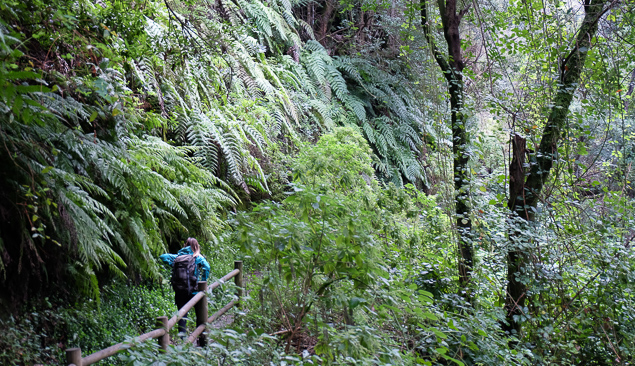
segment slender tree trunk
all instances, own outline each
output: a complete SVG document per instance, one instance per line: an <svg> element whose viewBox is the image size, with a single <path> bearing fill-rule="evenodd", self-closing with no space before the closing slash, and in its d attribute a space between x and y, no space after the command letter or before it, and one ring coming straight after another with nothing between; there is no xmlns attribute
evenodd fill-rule
<svg viewBox="0 0 635 366"><path fill-rule="evenodd" d="M320 17L319 24L318 32L316 35L316 39L324 44L326 43L325 39L329 29L329 25L332 19L331 19L334 9L334 5L333 0L326 0L324 4L324 8L323 12Z"/></svg>
<svg viewBox="0 0 635 366"><path fill-rule="evenodd" d="M628 89L626 95L627 97L632 95L635 87L635 69L631 72L631 77ZM625 99L624 104L624 108L626 113L630 112L629 111L629 99Z"/></svg>
<svg viewBox="0 0 635 366"><path fill-rule="evenodd" d="M514 329L517 333L520 332L520 322L515 320L514 316L520 316L525 305L526 297L526 286L522 279L524 269L522 266L526 260L524 256L526 252L521 249L527 245L523 240L522 230L529 220L528 209L525 205L525 157L527 152L526 147L526 139L517 134L512 137L512 159L509 172L509 199L508 204L513 216L509 220L509 232L510 248L507 253L507 293L505 307L508 322L503 328L507 331Z"/></svg>
<svg viewBox="0 0 635 366"><path fill-rule="evenodd" d="M558 159L558 142L566 125L566 119L573 96L577 88L591 42L597 30L599 18L605 13L604 7L608 0L586 0L584 5L585 17L576 38L576 43L571 51L561 64L560 86L553 101L553 106L544 127L540 144L536 153L531 155L529 172L524 168L525 142L520 136L513 136L513 158L510 168L510 198L508 204L513 216L521 220L510 219L510 223L517 223L510 228L510 249L507 256L508 264L507 287L505 305L507 323L502 326L505 331L520 334L521 324L520 318L527 296L527 286L522 277L527 271L529 250L527 238L522 237L521 230L524 226L528 226L534 221L537 204L541 193L555 160Z"/></svg>
<svg viewBox="0 0 635 366"><path fill-rule="evenodd" d="M459 27L461 19L469 8L464 9L457 13L456 0L439 0L439 8L443 24L444 34L448 47L448 59L440 52L433 37L427 11L427 0L421 0L421 19L424 32L436 60L448 83L448 91L450 95L452 136L454 162L453 175L455 186L455 203L456 221L459 237L458 249L459 255L458 268L461 287L467 287L470 281L473 264L473 250L470 232L472 223L469 214L469 192L470 178L468 169L469 156L467 152L468 137L466 131L467 116L463 113L464 105L464 89L462 73L464 66L462 57Z"/></svg>

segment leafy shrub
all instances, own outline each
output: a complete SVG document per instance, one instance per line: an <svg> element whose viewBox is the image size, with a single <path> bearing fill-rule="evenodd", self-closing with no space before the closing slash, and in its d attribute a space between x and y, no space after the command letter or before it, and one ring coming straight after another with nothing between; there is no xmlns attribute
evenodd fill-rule
<svg viewBox="0 0 635 366"><path fill-rule="evenodd" d="M173 300L173 291L165 285L153 286L130 286L121 282L116 282L111 285L105 286L102 292L102 300L100 304L93 302L87 302L65 312L64 317L67 325L69 346L80 347L84 356L123 341L126 336L134 337L140 334L156 329L156 316L171 316L177 310ZM105 362L113 362L112 358Z"/></svg>
<svg viewBox="0 0 635 366"><path fill-rule="evenodd" d="M287 354L276 344L276 338L260 331L252 330L245 332L241 329L229 329L208 329L208 336L214 341L207 347L201 349L190 344L180 345L170 345L166 353L157 353L157 344L147 343L131 349L127 353L119 355L119 360L126 365L141 365L145 364L160 365L227 365L246 366L279 365L299 366L320 364L320 358L314 355L305 354L300 356Z"/></svg>
<svg viewBox="0 0 635 366"><path fill-rule="evenodd" d="M348 127L334 128L331 133L323 135L315 146L306 146L301 149L292 165L293 170L294 182L302 184L312 188L317 191L332 191L362 195L361 191L368 193L367 187L373 181L374 171L371 166L372 151L363 137L355 129Z"/></svg>
<svg viewBox="0 0 635 366"><path fill-rule="evenodd" d="M65 358L59 342L66 338L64 315L56 310L46 297L42 303L43 309L26 309L17 317L10 316L4 320L0 319L0 355L0 365L11 365L20 364L25 365L42 363L43 364L55 364L63 362Z"/></svg>

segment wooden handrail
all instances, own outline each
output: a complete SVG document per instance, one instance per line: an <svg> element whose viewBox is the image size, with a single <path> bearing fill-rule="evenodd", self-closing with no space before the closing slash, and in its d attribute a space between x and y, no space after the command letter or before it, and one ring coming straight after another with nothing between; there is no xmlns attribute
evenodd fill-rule
<svg viewBox="0 0 635 366"><path fill-rule="evenodd" d="M219 317L229 310L231 308L239 302L237 300L233 300L215 313L208 319L207 324L202 324L197 327L188 338L187 341L189 343L193 343L196 338L206 329L207 325L213 322Z"/></svg>
<svg viewBox="0 0 635 366"><path fill-rule="evenodd" d="M127 342L122 342L87 356L82 359L82 365L89 365L97 362L113 355L120 351L131 347L135 345L143 342L148 339L157 338L165 334L165 329L157 329L150 332L141 335L133 339L132 342L126 343Z"/></svg>
<svg viewBox="0 0 635 366"><path fill-rule="evenodd" d="M242 261L235 261L235 269L212 284L208 288L206 282L200 280L199 285L200 291L177 312L178 313L168 320L167 317L158 317L157 322L161 324L161 328L156 329L132 339L132 342L122 342L91 354L82 358L80 348L70 348L66 350L67 360L69 366L83 366L90 365L113 355L120 351L130 348L149 339L159 338L159 344L162 351L166 351L168 340L164 337L169 337L168 331L195 306L199 304L200 308L197 311L197 327L193 333L187 338L187 342L192 343L198 336L200 345L207 343L203 333L207 324L211 323L228 310L235 305L239 304L239 300L243 293ZM238 299L233 300L222 308L209 318L207 318L207 300L206 293L210 293L216 288L231 279L233 277L238 288ZM202 299L206 303L198 304ZM198 319L199 315L203 319Z"/></svg>
<svg viewBox="0 0 635 366"><path fill-rule="evenodd" d="M197 302L205 296L205 293L199 292L180 309L178 311L176 315L169 319L168 324L168 329L170 329L181 319L186 315Z"/></svg>
<svg viewBox="0 0 635 366"><path fill-rule="evenodd" d="M184 317L199 300L204 297L204 293L199 292L178 311L177 315L173 316L168 322L168 329L171 329L178 321ZM211 291L235 276L241 272L239 270L235 269L220 279L216 281L210 286L208 288L207 292L211 294Z"/></svg>

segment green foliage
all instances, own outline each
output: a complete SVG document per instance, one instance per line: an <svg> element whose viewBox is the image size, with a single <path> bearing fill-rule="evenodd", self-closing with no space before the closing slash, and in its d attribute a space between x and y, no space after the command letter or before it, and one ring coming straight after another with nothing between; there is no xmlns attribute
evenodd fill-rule
<svg viewBox="0 0 635 366"><path fill-rule="evenodd" d="M82 349L82 354L87 355L123 341L125 336L136 336L152 330L156 328L156 316L170 316L177 310L173 300L171 288L166 285L154 287L150 286L129 286L124 283L117 283L104 287L100 303L90 302L79 304L73 308L65 310L64 318L68 344Z"/></svg>
<svg viewBox="0 0 635 366"><path fill-rule="evenodd" d="M312 348L325 364L432 364L436 362L519 364L526 363L525 354L509 352L506 339L497 329L502 313L472 313L469 304L452 293L448 259L454 254L442 252L449 242L442 241L450 222L433 201L413 188L399 189L392 185L383 188L371 179L368 183L359 173L369 170L371 162L365 142L352 129L336 129L333 133L324 135L315 146L304 146L293 163L296 179L309 185L292 184L293 192L281 203L262 203L250 213L238 214L235 224L237 240L263 273L263 278L255 280L257 294L247 303L251 310L241 322L281 330L288 351L294 345L298 353L306 347ZM433 266L436 278L432 281L424 276ZM302 339L315 339L315 343L303 344Z"/></svg>
<svg viewBox="0 0 635 366"><path fill-rule="evenodd" d="M236 237L245 252L257 257L269 270L262 286L270 291L267 296L278 296L285 284L298 283L299 287L294 295L296 305L289 309L284 321L289 330L303 327L303 318L309 314L315 301L332 302L339 305L349 303L355 299L354 294L367 286L373 275L378 271L376 243L370 234L373 211L370 203L363 200L366 196L351 189L366 183L358 174L371 169L367 146L353 130L342 129L323 137L317 145L300 154L295 163L296 171L309 172L314 186L293 185L293 192L281 203L268 202L260 204L249 214L239 214L236 222L237 228ZM333 158L317 162L313 159L324 154ZM343 297L342 288L348 288L352 293ZM315 187L317 181L323 184Z"/></svg>
<svg viewBox="0 0 635 366"><path fill-rule="evenodd" d="M0 82L4 85L1 108L3 125L0 138L5 146L0 159L10 172L1 180L3 213L16 221L7 225L20 228L14 235L4 227L2 243L11 243L0 265L2 277L22 271L6 268L8 263L28 262L33 284L46 274L35 264L67 257L65 269L53 272L56 278L74 278L83 293L97 296L98 274L107 272L112 276L139 275L156 278L158 274L153 257L184 237L195 236L203 243L217 243L225 208L236 206L241 199L280 193L270 191L267 175L277 174L263 169L273 144L296 144L339 125L357 126L374 148L371 157L381 178L425 184L419 138L426 125L417 100L405 96L417 94L408 80L370 61L331 55L313 38L310 25L296 18L293 2L223 2L222 8L191 2L152 2L128 6L116 1L98 5L85 1L72 3L57 0L47 5L40 1L8 2L2 5L2 60ZM292 58L284 54L291 46ZM373 177L368 168L363 176Z"/></svg>
<svg viewBox="0 0 635 366"><path fill-rule="evenodd" d="M0 81L6 88L0 106L4 117L0 137L5 148L0 157L9 174L1 179L3 216L7 226L2 228L5 251L0 267L4 286L8 286L17 277L26 277L26 286L9 288L16 295L43 280L42 276L51 275L53 279L74 279L83 294L98 297L96 274L107 270L112 275L134 274L152 278L158 275L155 256L165 251L166 244L186 236L197 236L203 243L216 239L216 232L224 226L219 214L225 207L236 204L232 190L191 155L195 148L180 148L138 131L145 115L133 107L136 102L130 91L122 58L101 58L100 64L92 64L92 73L71 77L52 71L35 73L31 66L15 72L24 53L19 50L22 34L15 31L18 26L7 25L2 26L4 59L0 68ZM92 21L99 22L103 14L89 6L78 11L92 10ZM56 13L52 22L63 22L64 16ZM88 47L88 53L101 52L108 47L94 49ZM73 40L73 46L80 47L85 40ZM35 30L47 26L34 23ZM12 233L7 229L10 225L18 229ZM125 28L138 33L144 29ZM14 15L19 21L21 8ZM49 83L55 83L54 88L45 87ZM22 268L21 262L28 263L27 268ZM58 266L58 260L67 265Z"/></svg>
<svg viewBox="0 0 635 366"><path fill-rule="evenodd" d="M145 343L139 347L132 348L125 354L120 355L119 358L124 365L154 364L177 365L207 365L211 364L248 365L262 365L273 364L301 366L306 365L315 365L320 363L320 357L306 354L302 356L287 354L279 349L275 344L276 338L260 331L251 329L247 333L241 330L229 329L220 330L216 329L209 329L208 333L214 341L209 347L202 349L189 345L170 345L167 353L157 353L157 346L151 343Z"/></svg>
<svg viewBox="0 0 635 366"><path fill-rule="evenodd" d="M362 191L372 182L374 173L371 167L371 151L367 143L357 131L351 128L335 128L332 133L323 135L314 147L302 149L293 165L294 181L307 185L316 190L347 192L352 193Z"/></svg>
<svg viewBox="0 0 635 366"><path fill-rule="evenodd" d="M0 304L20 316L3 317L0 363L59 363L62 346L82 346L84 355L150 329L155 316L173 313L172 296L155 256L176 247L186 237L197 237L212 265L212 279L226 274L235 258L244 255L252 289L235 329L208 330L215 343L205 349L177 346L159 356L151 342L112 361L129 364L426 364L487 365L630 364L634 351L633 252L633 56L623 46L634 42L632 4L616 3L602 18L570 109L551 174L531 225L512 219L506 207L509 157L508 132L526 137L530 167L572 39L576 36L581 8L563 3L517 2L479 4L462 18L469 29L463 42L466 109L472 114L465 132L470 135L469 198L475 259L469 300L457 285L455 237L452 216L454 201L450 129L441 122L448 116L444 76L439 74L420 29L420 3L293 1L119 1L11 0L0 3L0 243ZM518 318L524 331L510 336L501 332L508 251L519 250L532 262L515 276L528 287L526 304ZM29 297L44 298L48 292L61 294L79 305L18 311L15 306ZM157 279L163 287L110 285L114 277L129 284ZM213 295L216 304L230 296L229 291ZM279 332L280 342L265 334Z"/></svg>
<svg viewBox="0 0 635 366"><path fill-rule="evenodd" d="M123 341L125 335L134 336L156 329L155 319L159 316L169 316L176 311L169 286L131 286L121 281L104 287L99 302L89 300L70 307L62 306L58 303L54 303L47 298L37 307L23 310L18 318L10 317L0 322L5 331L0 338L1 349L0 360L3 364L62 364L65 360L64 350L70 346L81 347L84 356ZM109 359L106 364L118 364L115 359Z"/></svg>
<svg viewBox="0 0 635 366"><path fill-rule="evenodd" d="M41 305L41 309L25 309L18 318L11 317L0 320L3 331L0 341L0 363L8 365L17 364L33 364L42 363L49 364L58 363L63 359L61 351L57 342L66 336L64 327L65 321L64 315L57 311L50 302L49 298L45 298Z"/></svg>

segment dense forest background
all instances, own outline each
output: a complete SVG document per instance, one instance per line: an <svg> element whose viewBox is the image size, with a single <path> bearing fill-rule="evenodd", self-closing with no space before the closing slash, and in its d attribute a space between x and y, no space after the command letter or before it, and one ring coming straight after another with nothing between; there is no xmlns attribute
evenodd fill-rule
<svg viewBox="0 0 635 366"><path fill-rule="evenodd" d="M235 260L245 260L248 295L227 326L208 330L214 344L204 349L182 345L178 337L168 353L159 354L151 343L108 360L111 364L356 365L631 365L635 360L635 166L633 91L635 87L635 4L630 0L523 1L237 0L92 1L80 0L1 0L0 5L0 333L0 364L64 363L64 349L80 346L85 355L153 328L155 317L175 313L168 272L158 261L159 254L178 251L187 237L198 238L215 280L229 271ZM209 299L216 305L235 295L229 283Z"/></svg>

